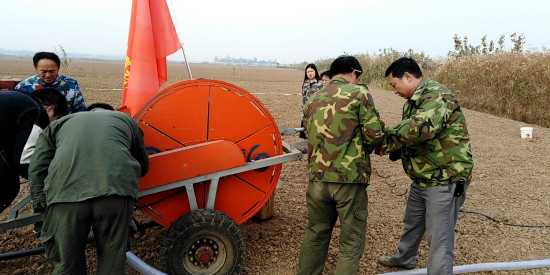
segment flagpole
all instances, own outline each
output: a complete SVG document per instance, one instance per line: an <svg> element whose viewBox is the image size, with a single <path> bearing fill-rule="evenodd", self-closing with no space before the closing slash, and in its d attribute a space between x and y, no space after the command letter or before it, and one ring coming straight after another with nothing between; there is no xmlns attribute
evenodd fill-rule
<svg viewBox="0 0 550 275"><path fill-rule="evenodd" d="M184 57L185 63L187 67L188 73L190 77L190 79L193 79L189 64L188 63L185 52L183 47L183 43L180 45L182 46L181 49Z"/></svg>
<svg viewBox="0 0 550 275"><path fill-rule="evenodd" d="M184 49L183 44L180 39L181 48L187 68L190 79L193 79L189 64L188 63ZM176 31L178 34L179 30L179 25L177 20L177 16L172 17L175 21L175 27L177 31ZM173 14L175 15L175 11L174 6L171 0L170 1L170 9L171 9Z"/></svg>

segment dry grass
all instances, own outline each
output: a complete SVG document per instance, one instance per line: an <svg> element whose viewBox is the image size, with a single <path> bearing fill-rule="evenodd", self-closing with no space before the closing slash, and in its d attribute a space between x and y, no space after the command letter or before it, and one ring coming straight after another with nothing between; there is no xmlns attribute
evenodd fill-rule
<svg viewBox="0 0 550 275"><path fill-rule="evenodd" d="M434 60L422 53L418 54L412 51L401 53L390 49L373 56L366 54L356 56L362 65L364 70L362 77L362 82L373 86L377 86L388 90L392 89L388 84L384 76L386 68L395 60L403 56L409 56L417 60L423 71L424 76L444 84L453 92L466 108L490 114L544 127L550 127L550 51L525 53L503 52L484 55L474 54L441 60Z"/></svg>
<svg viewBox="0 0 550 275"><path fill-rule="evenodd" d="M361 82L391 90L384 77L385 70L393 60L405 55L411 56L417 60L423 69L424 75L448 86L466 108L545 127L550 127L550 52L532 52L523 54L507 52L485 55L468 55L453 59L435 61L422 53L418 54L411 51L403 53L391 49L382 51L379 55L360 54L356 56L364 68ZM123 63L84 60L75 60L70 63L70 76L78 79L88 102L105 101L105 98L113 99L106 102L120 107L120 91L112 88L122 86ZM230 70L224 70L224 74L212 75L213 66L201 65L191 65L194 78L207 78L228 81L237 85L249 86L243 88L264 89L267 83L280 76L277 81L290 82L297 80L291 69L280 69L275 76L265 68L251 67L234 67ZM0 66L0 77L12 77L25 78L34 73L31 59L9 58L1 60L4 66ZM168 83L190 78L184 64L170 64L171 75ZM333 59L315 61L319 71L328 70ZM110 72L105 74L106 67ZM63 67L61 73L65 73Z"/></svg>
<svg viewBox="0 0 550 275"><path fill-rule="evenodd" d="M433 72L433 79L446 84L457 96L461 100L464 107L483 112L545 127L550 127L550 114L549 110L550 96L550 53L529 53L525 54L511 53L503 53L488 55L472 55L444 62Z"/></svg>

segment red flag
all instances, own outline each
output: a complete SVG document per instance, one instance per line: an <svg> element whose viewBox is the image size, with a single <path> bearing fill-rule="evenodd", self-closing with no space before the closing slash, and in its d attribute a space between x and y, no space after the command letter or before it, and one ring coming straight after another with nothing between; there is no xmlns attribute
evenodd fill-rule
<svg viewBox="0 0 550 275"><path fill-rule="evenodd" d="M167 75L166 56L170 55L182 47L171 19L170 13L165 0L133 0L126 59L122 101L122 106L120 110L124 111L134 116L140 109L152 96L158 92L160 87L167 81Z"/></svg>

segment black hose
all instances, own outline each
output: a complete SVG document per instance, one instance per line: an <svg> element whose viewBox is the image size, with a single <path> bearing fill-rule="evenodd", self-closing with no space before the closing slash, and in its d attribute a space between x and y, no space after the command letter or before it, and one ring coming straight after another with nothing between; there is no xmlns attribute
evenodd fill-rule
<svg viewBox="0 0 550 275"><path fill-rule="evenodd" d="M4 260L8 260L16 258L31 256L40 254L45 253L45 248L41 246L41 247L24 250L17 251L4 253L0 254L0 261ZM143 229L144 230L155 226L159 224L153 221L152 221L143 224L139 224L137 225L138 229L138 231L143 232ZM91 243L95 241L95 238L96 237L92 236L88 238L87 243Z"/></svg>
<svg viewBox="0 0 550 275"><path fill-rule="evenodd" d="M0 261L3 260L8 260L21 257L36 255L41 254L45 252L45 248L43 247L39 247L37 248L30 249L26 250L23 250L5 253L0 254Z"/></svg>

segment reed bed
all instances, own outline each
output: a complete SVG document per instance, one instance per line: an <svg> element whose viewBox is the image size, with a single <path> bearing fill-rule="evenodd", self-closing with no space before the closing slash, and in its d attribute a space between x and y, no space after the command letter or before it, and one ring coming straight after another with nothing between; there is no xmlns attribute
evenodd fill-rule
<svg viewBox="0 0 550 275"><path fill-rule="evenodd" d="M421 66L425 77L435 80L446 85L462 103L465 108L544 127L550 127L550 51L546 50L534 52L501 52L486 54L452 55L444 59L434 59L422 53L416 53L411 50L402 53L392 49L384 49L378 54L366 54L354 55L363 66L362 83L368 83L368 85L381 87L388 90L392 89L387 82L384 76L386 68L395 60L403 56L413 57ZM333 59L316 61L315 63L320 71L328 70Z"/></svg>

